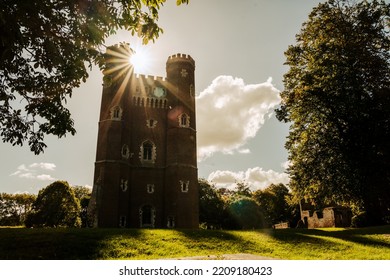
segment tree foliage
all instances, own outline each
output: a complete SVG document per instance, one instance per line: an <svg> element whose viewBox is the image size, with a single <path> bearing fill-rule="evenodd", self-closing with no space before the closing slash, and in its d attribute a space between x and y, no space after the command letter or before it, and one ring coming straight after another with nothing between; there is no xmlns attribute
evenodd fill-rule
<svg viewBox="0 0 390 280"><path fill-rule="evenodd" d="M56 1L40 0L36 1L2 0L0 10L0 134L4 142L9 142L13 145L22 145L27 141L33 153L38 154L42 152L46 146L43 140L45 135L50 134L62 137L69 133L75 135L74 122L69 111L65 106L66 100L71 97L73 89L77 87L88 78L88 70L94 63L103 68L102 54L105 48L104 43L106 38L119 29L128 30L142 38L144 43L157 38L163 30L157 25L158 11L166 0L70 0ZM188 0L177 0L177 4L188 3Z"/></svg>
<svg viewBox="0 0 390 280"><path fill-rule="evenodd" d="M237 187L234 189L216 188L204 179L199 179L200 193L200 222L204 227L209 228L240 229L247 229L271 227L273 224L281 222L289 222L291 226L294 226L299 218L299 213L298 204L291 201L291 194L288 188L282 184L274 185L272 184L264 190L251 191L250 187L246 184L241 182L237 183Z"/></svg>
<svg viewBox="0 0 390 280"><path fill-rule="evenodd" d="M14 194L0 193L0 226L21 226L25 223L26 217L29 213L36 198L36 195L23 193L24 194Z"/></svg>
<svg viewBox="0 0 390 280"><path fill-rule="evenodd" d="M67 182L63 181L56 181L45 188L41 189L38 194L36 201L34 202L32 211L28 216L26 222L27 227L35 226L42 227L78 227L81 225L80 214L80 202L75 196L74 192Z"/></svg>
<svg viewBox="0 0 390 280"><path fill-rule="evenodd" d="M287 58L286 63L290 68L284 77L285 88L281 95L282 101L281 108L277 110L277 118L281 121L292 123L286 146L289 152L291 187L297 200L307 197L313 199L319 205L335 202L341 204L354 204L365 210L373 223L378 223L379 219L389 215L390 201L390 75L390 5L381 0L355 2L343 0L330 0L315 7L296 38L296 44L289 47L285 54Z"/></svg>
<svg viewBox="0 0 390 280"><path fill-rule="evenodd" d="M82 226L83 227L85 227L89 226L88 213L88 207L91 197L92 189L84 186L73 186L72 189L74 193L76 198L79 200L80 204L80 215Z"/></svg>
<svg viewBox="0 0 390 280"><path fill-rule="evenodd" d="M283 184L272 184L266 188L262 190L258 190L253 193L253 197L256 202L260 205L260 210L264 218L264 222L268 227L281 222L289 222L290 226L294 226L297 222L296 218L299 217L299 209L295 203L291 203L291 195L289 189Z"/></svg>
<svg viewBox="0 0 390 280"><path fill-rule="evenodd" d="M231 218L230 225L235 228L242 229L251 229L262 228L266 227L263 214L261 213L259 204L252 198L245 196L236 196L228 203L227 208L229 215Z"/></svg>
<svg viewBox="0 0 390 280"><path fill-rule="evenodd" d="M221 196L216 188L208 183L206 180L200 178L199 183L199 223L207 228L221 228L223 224L224 218L224 211L225 206Z"/></svg>

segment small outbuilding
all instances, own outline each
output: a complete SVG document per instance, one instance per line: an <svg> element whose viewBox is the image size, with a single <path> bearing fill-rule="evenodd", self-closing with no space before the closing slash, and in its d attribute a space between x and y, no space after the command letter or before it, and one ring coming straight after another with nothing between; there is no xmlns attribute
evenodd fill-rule
<svg viewBox="0 0 390 280"><path fill-rule="evenodd" d="M337 227L350 227L351 225L352 213L350 209L346 207L337 206L333 207L327 207L319 211L309 210L301 210L301 218L303 223L305 227L310 228L314 228Z"/></svg>

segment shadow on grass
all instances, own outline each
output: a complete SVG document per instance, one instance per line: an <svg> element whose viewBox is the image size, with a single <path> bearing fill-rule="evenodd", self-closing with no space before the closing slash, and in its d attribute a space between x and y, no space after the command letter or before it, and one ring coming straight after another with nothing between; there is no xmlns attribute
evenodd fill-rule
<svg viewBox="0 0 390 280"><path fill-rule="evenodd" d="M49 260L73 260L77 259L86 260L92 260L106 258L107 247L108 241L119 236L130 238L139 238L141 231L134 229L86 229L58 228L36 228L32 229L24 228L0 228L0 259L7 260L34 260L38 259Z"/></svg>
<svg viewBox="0 0 390 280"><path fill-rule="evenodd" d="M375 227L355 229L330 230L310 229L292 229L274 230L269 233L272 237L281 241L293 243L291 242L304 242L314 238L312 236L325 237L329 237L359 244L363 245L381 247L389 249L390 247L390 226L383 226L379 227ZM388 236L389 241L385 241L385 237L382 241L380 237L382 235L383 237ZM380 236L377 238L373 239L373 236Z"/></svg>
<svg viewBox="0 0 390 280"><path fill-rule="evenodd" d="M332 243L337 243L337 239L387 250L390 248L390 226L371 228L334 230L305 229L261 230L244 232L240 231L208 230L180 230L116 229L66 229L62 228L50 229L0 228L0 259L10 259L15 260L20 259L31 260L36 259L55 260L65 260L126 259L171 258L185 256L232 253L249 253L267 256L271 256L275 254L281 258L289 258L283 251L303 247L309 255L320 250L342 250L343 248L336 245L333 249ZM314 254L313 258L320 258Z"/></svg>

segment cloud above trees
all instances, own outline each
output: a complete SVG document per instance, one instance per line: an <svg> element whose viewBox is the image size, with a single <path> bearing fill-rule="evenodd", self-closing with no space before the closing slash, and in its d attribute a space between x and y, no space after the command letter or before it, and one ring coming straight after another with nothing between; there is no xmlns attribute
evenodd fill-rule
<svg viewBox="0 0 390 280"><path fill-rule="evenodd" d="M244 183L248 185L252 190L263 189L267 187L272 184L280 184L278 183L288 184L289 180L288 174L281 172L277 172L273 170L264 170L260 167L253 167L255 168L250 168L245 171L240 171L236 172L230 171L225 170L225 171L218 170L211 173L208 177L208 181L214 184L218 187L232 188L236 187L236 183Z"/></svg>
<svg viewBox="0 0 390 280"><path fill-rule="evenodd" d="M46 163L43 162L39 163L33 163L29 165L22 164L18 166L16 171L9 175L12 176L16 176L20 178L29 179L34 179L44 181L52 181L57 180L49 174L42 174L45 173L49 173L53 171L55 171L56 165L53 163Z"/></svg>
<svg viewBox="0 0 390 280"><path fill-rule="evenodd" d="M197 98L197 122L198 160L202 161L207 158L218 152L227 154L242 153L249 153L250 151L243 147L249 139L253 138L267 119L272 113L274 108L280 103L279 90L272 85L272 78L268 79L266 82L258 84L245 84L243 79L230 76L218 76Z"/></svg>

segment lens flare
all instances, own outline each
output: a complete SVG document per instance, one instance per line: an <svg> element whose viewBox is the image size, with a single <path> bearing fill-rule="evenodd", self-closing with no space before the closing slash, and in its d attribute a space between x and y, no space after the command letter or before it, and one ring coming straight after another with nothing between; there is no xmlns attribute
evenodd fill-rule
<svg viewBox="0 0 390 280"><path fill-rule="evenodd" d="M150 61L150 56L146 48L139 48L137 49L136 49L134 54L130 57L129 58L129 62L133 65L134 69L134 72L140 74L144 74L148 72L150 65L151 59Z"/></svg>

